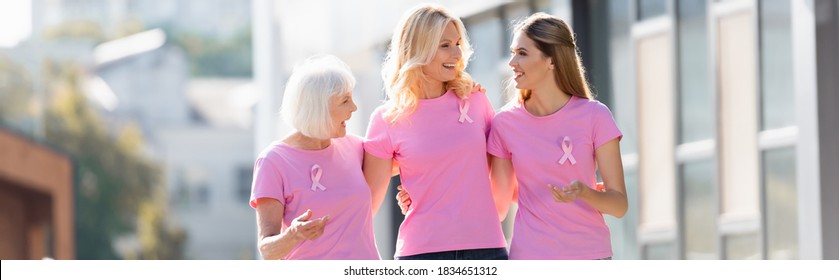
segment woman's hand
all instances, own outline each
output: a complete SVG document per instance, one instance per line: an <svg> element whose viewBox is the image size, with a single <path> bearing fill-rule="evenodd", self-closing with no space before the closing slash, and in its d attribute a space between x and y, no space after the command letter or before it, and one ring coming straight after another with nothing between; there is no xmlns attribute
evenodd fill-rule
<svg viewBox="0 0 839 280"><path fill-rule="evenodd" d="M318 238L323 234L325 226L329 220L329 215L316 219L310 220L313 211L308 210L298 217L294 219L288 229L291 236L296 239L301 240L312 240Z"/></svg>
<svg viewBox="0 0 839 280"><path fill-rule="evenodd" d="M475 83L474 82L473 87L471 90L472 93L476 92L480 91L478 92L486 93L486 88L482 87L479 83Z"/></svg>
<svg viewBox="0 0 839 280"><path fill-rule="evenodd" d="M572 202L578 198L585 191L590 188L577 180L575 180L570 184L561 188L548 184L548 186L551 190L552 194L556 202L565 203Z"/></svg>
<svg viewBox="0 0 839 280"><path fill-rule="evenodd" d="M330 216L325 216L319 219L310 220L313 212L309 210L293 220L288 228L283 231L283 217L285 210L285 206L277 200L272 198L259 198L257 201L257 218L258 234L259 238L257 244L260 253L264 259L285 259L291 251L304 241L318 238L323 234L325 226L328 222Z"/></svg>
<svg viewBox="0 0 839 280"><path fill-rule="evenodd" d="M400 191L396 194L396 199L399 206L401 210L401 212L404 216L406 214L409 208L412 203L412 201L408 193L403 187L402 185L401 185L396 188Z"/></svg>

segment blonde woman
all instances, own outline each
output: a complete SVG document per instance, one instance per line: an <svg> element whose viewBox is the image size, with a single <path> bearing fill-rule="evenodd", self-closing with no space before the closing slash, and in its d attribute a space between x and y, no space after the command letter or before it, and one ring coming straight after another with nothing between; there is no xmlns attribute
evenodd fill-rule
<svg viewBox="0 0 839 280"><path fill-rule="evenodd" d="M491 191L486 150L486 140L494 112L486 95L479 91L473 92L473 81L464 71L472 51L462 22L442 7L435 5L420 5L407 12L401 20L393 35L383 71L384 82L389 100L372 114L365 142L364 174L372 191L374 214L383 201L394 160L398 165L403 187L410 195L412 202L400 227L396 245L395 258L400 260L421 259L507 259L506 244L496 212Z"/></svg>
<svg viewBox="0 0 839 280"><path fill-rule="evenodd" d="M497 114L493 120L487 148L491 155L492 177L499 213L506 213L517 184L519 208L515 217L513 237L510 246L510 259L610 259L612 255L609 230L601 215L606 214L621 218L628 208L619 143L622 136L608 108L593 98L585 77L572 30L563 20L550 15L538 12L515 26L509 63L514 75L517 98ZM600 171L603 182L602 191L596 182L596 170Z"/></svg>
<svg viewBox="0 0 839 280"><path fill-rule="evenodd" d="M296 130L284 139L271 144L260 154L255 163L250 205L256 209L259 239L258 244L259 251L264 259L357 259L376 260L380 259L374 239L370 193L361 169L363 157L363 146L361 137L346 134L346 122L357 108L352 97L355 80L348 66L333 56L317 56L309 59L295 70L289 79L284 94L281 112L286 123Z"/></svg>

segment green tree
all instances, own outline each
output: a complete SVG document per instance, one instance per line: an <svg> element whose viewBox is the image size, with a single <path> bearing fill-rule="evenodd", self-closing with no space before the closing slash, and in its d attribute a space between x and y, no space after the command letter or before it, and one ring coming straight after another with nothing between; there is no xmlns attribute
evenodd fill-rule
<svg viewBox="0 0 839 280"><path fill-rule="evenodd" d="M117 24L115 28L114 35L108 40L113 40L128 36L141 32L145 30L144 23L139 19L133 16L123 19Z"/></svg>
<svg viewBox="0 0 839 280"><path fill-rule="evenodd" d="M250 28L246 28L229 39L219 39L214 37L188 32L171 31L173 41L177 45L183 48L190 60L191 72L193 76L207 77L252 77L252 33Z"/></svg>
<svg viewBox="0 0 839 280"><path fill-rule="evenodd" d="M30 115L30 109L33 88L32 90L31 78L26 70L21 66L15 63L7 56L3 53L0 53L0 119L4 122L16 122Z"/></svg>
<svg viewBox="0 0 839 280"><path fill-rule="evenodd" d="M72 64L48 69L53 93L52 103L48 107L45 118L45 142L69 153L74 159L74 167L76 178L76 221L77 259L119 259L112 245L112 240L119 236L136 231L139 239L153 239L149 248L143 247L139 258L179 258L185 239L183 232L168 225L166 218L165 195L155 195L162 193L163 185L162 171L157 163L141 155L143 136L135 125L124 125L112 132L94 109L89 106L85 96L78 85L78 72Z"/></svg>
<svg viewBox="0 0 839 280"><path fill-rule="evenodd" d="M46 27L43 32L44 39L51 40L67 39L74 40L87 39L96 42L103 42L106 37L100 25L92 20L72 20Z"/></svg>

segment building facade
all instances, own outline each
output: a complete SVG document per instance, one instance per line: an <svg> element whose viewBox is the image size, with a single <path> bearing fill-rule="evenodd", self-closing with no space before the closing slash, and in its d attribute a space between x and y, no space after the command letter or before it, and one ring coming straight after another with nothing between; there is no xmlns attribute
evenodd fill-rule
<svg viewBox="0 0 839 280"><path fill-rule="evenodd" d="M248 226L251 211L242 189L249 187L253 161L250 157L253 143L250 119L252 102L248 101L250 79L190 78L186 58L179 48L166 41L166 37L159 28L101 44L95 48L93 57L95 62L88 80L88 92L99 105L107 119L118 124L124 120L139 123L148 138L147 153L164 166L167 194L172 220L186 232L185 259L235 259L250 258L254 253L256 229Z"/></svg>
<svg viewBox="0 0 839 280"><path fill-rule="evenodd" d="M73 164L69 157L4 128L0 127L0 259L28 259L35 260L47 258L54 259L75 259L74 223Z"/></svg>

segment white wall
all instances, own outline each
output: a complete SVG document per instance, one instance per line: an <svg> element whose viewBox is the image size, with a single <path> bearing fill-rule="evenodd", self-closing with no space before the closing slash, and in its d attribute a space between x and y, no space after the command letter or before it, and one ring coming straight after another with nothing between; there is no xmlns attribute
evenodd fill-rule
<svg viewBox="0 0 839 280"><path fill-rule="evenodd" d="M252 167L253 133L248 129L202 127L190 126L165 129L159 131L159 137L166 163L170 198L174 199L172 209L177 223L185 227L188 235L185 257L192 259L249 259L253 257L256 242L255 213L248 205L247 198L242 198L238 193L239 188L243 187L241 181L237 178L239 169ZM195 185L186 185L191 191L192 196L185 201L178 198L177 189L184 175L181 170L192 172L193 181L201 183L209 189L208 201L202 203L196 196ZM245 182L247 188L250 182Z"/></svg>

